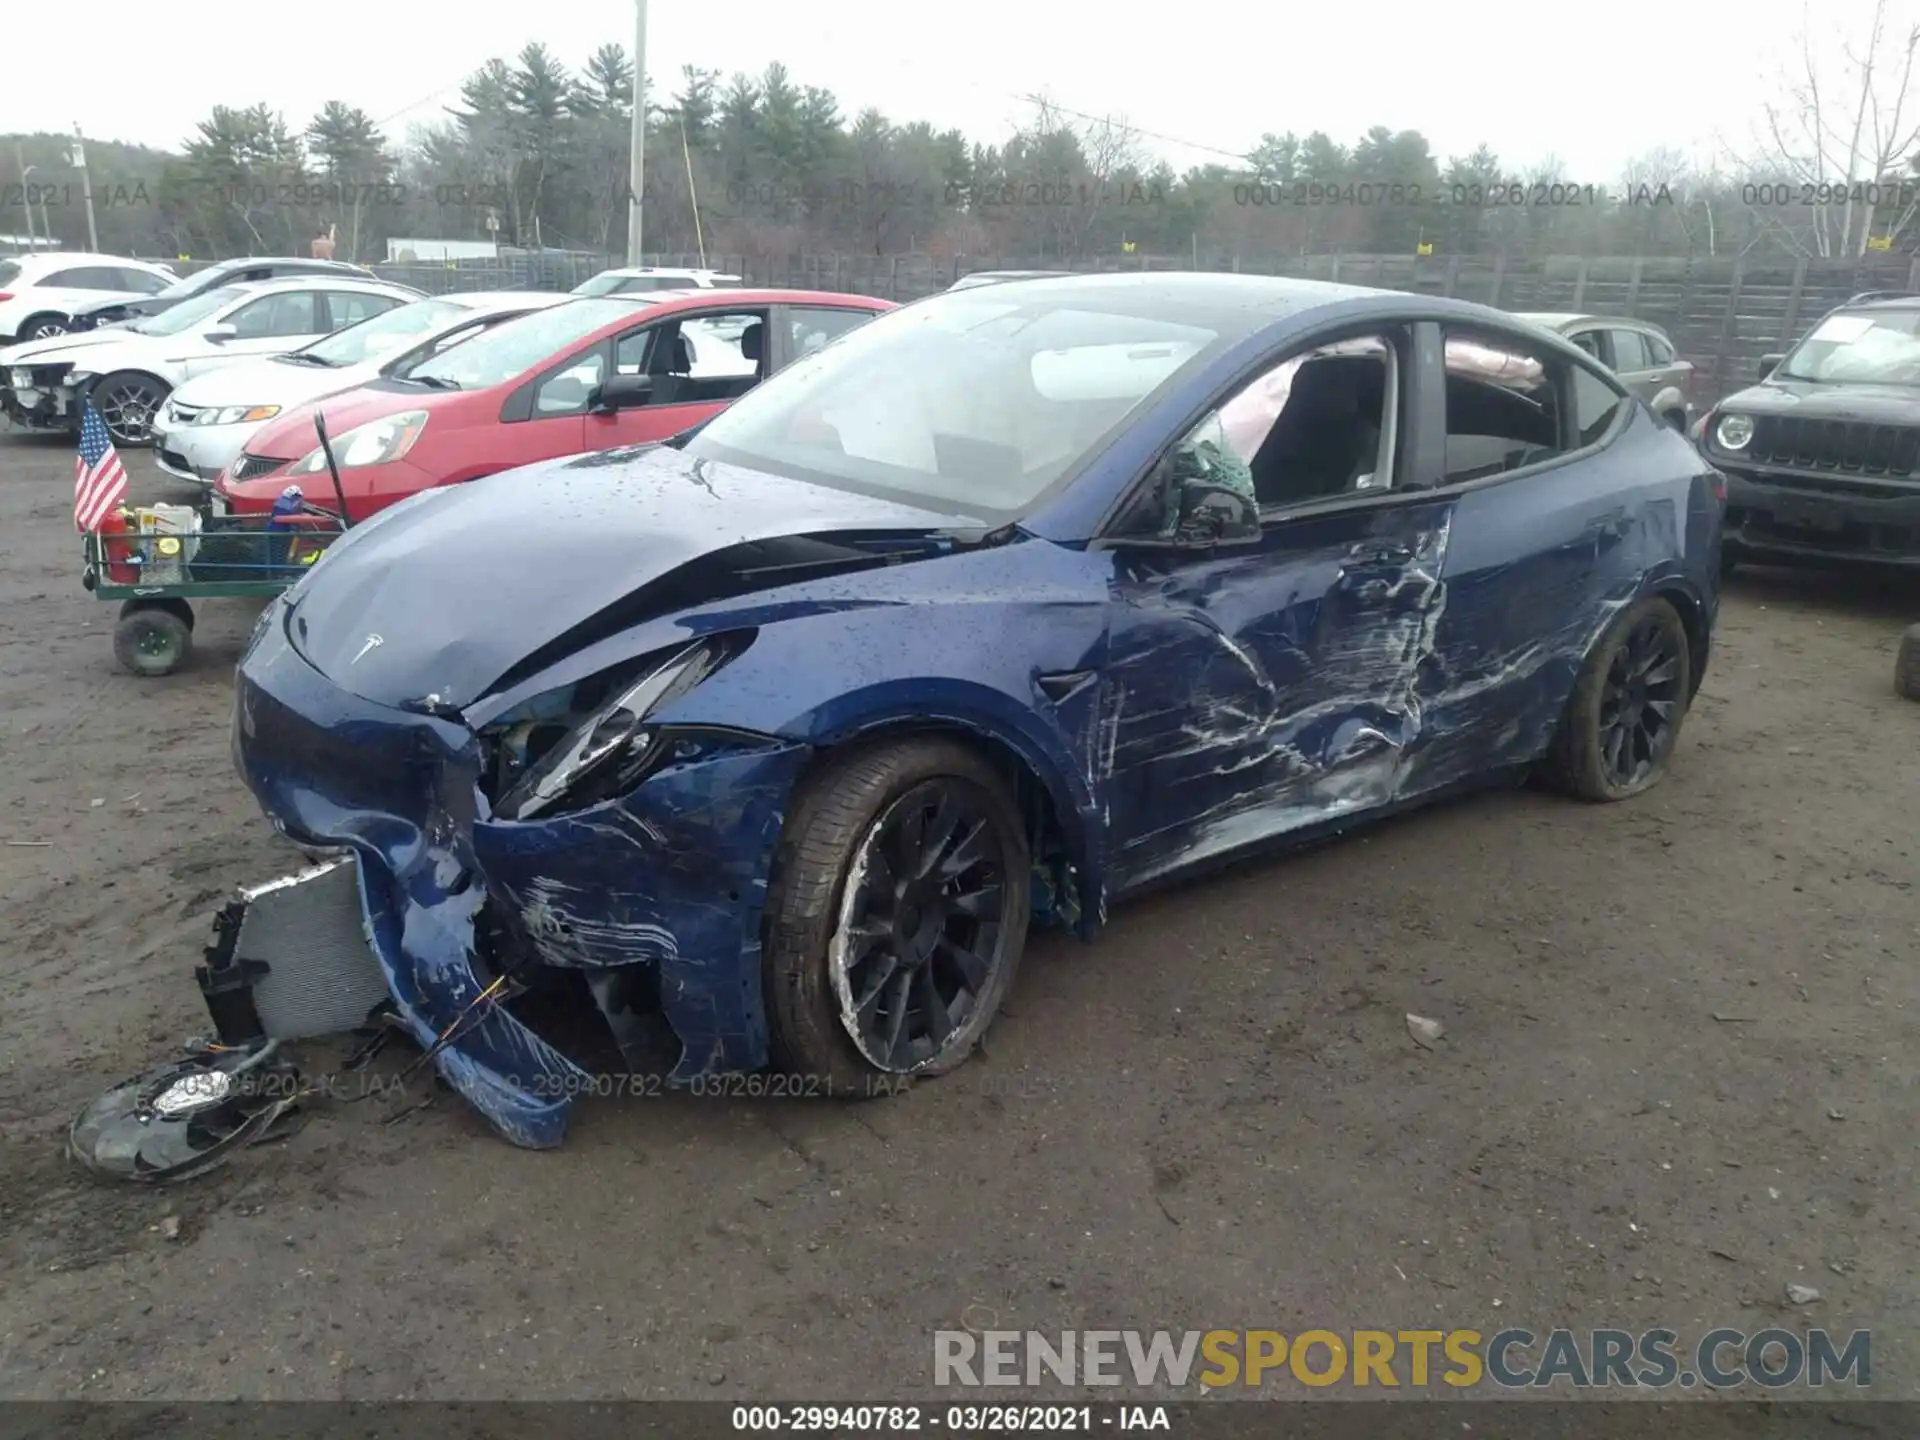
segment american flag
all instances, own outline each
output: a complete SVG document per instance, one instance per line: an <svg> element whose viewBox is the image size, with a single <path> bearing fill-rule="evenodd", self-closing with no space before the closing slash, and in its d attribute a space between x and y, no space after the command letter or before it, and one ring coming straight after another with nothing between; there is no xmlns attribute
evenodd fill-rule
<svg viewBox="0 0 1920 1440"><path fill-rule="evenodd" d="M85 404L76 469L74 512L76 527L82 533L93 532L124 498L127 488L126 473L104 424L90 400Z"/></svg>

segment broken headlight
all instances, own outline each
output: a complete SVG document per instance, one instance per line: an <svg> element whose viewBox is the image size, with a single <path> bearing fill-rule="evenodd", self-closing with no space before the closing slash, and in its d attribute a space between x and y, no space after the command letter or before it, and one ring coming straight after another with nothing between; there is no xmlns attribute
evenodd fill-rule
<svg viewBox="0 0 1920 1440"><path fill-rule="evenodd" d="M642 779L667 748L658 731L644 724L652 712L682 697L744 650L753 634L710 637L676 652L670 658L615 686L607 698L570 723L567 729L506 787L494 810L504 820L528 820L549 812L564 801L570 809L592 805L619 795Z"/></svg>

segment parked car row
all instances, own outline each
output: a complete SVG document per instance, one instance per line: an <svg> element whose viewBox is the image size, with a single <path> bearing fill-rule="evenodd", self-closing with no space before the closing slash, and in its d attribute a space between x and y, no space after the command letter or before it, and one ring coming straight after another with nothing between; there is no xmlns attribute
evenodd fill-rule
<svg viewBox="0 0 1920 1440"><path fill-rule="evenodd" d="M0 375L5 379L4 406L13 423L28 428L77 431L85 398L91 400L116 443L136 446L150 441L152 421L176 388L196 376L244 360L285 352L425 296L417 289L348 273L220 283L170 301L157 313L17 345L0 352Z"/></svg>

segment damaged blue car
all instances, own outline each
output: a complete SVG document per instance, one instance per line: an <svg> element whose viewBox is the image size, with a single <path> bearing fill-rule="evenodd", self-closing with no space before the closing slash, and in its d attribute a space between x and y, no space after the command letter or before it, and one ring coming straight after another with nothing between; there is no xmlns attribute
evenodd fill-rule
<svg viewBox="0 0 1920 1440"><path fill-rule="evenodd" d="M1436 298L1260 276L1138 274L1033 279L942 294L874 320L797 362L697 429L655 446L570 457L420 496L355 529L264 615L236 677L235 760L272 821L301 842L352 850L369 933L398 1013L453 1085L516 1143L550 1146L607 1062L677 1082L756 1071L788 1078L788 1093L863 1094L960 1064L993 1020L1036 923L1096 934L1113 900L1273 842L1299 842L1476 785L1537 774L1592 802L1633 797L1661 779L1704 671L1716 614L1722 499L1712 467L1580 349L1497 311Z"/></svg>

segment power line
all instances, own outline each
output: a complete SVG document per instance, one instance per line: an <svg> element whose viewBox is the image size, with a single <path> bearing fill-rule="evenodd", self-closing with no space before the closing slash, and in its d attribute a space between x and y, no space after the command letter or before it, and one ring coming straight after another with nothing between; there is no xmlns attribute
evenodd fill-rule
<svg viewBox="0 0 1920 1440"><path fill-rule="evenodd" d="M1188 149L1200 151L1239 161L1250 161L1251 155L1166 134L1075 109L1058 103L1037 93L1010 97L1048 108L1059 113L1093 123L1107 125L1120 131Z"/></svg>

